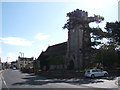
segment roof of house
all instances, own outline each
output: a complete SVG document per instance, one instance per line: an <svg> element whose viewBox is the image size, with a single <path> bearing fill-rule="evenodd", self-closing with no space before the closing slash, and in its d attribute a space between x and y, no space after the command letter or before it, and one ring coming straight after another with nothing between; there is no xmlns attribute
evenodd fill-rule
<svg viewBox="0 0 120 90"><path fill-rule="evenodd" d="M10 63L17 63L17 61L13 61Z"/></svg>
<svg viewBox="0 0 120 90"><path fill-rule="evenodd" d="M33 61L33 56L32 58L20 57L19 56L19 60L26 61Z"/></svg>

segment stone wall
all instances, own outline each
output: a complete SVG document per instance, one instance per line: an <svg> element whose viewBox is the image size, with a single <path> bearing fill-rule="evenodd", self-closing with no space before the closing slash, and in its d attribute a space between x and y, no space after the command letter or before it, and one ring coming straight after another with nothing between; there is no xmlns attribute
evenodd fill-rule
<svg viewBox="0 0 120 90"><path fill-rule="evenodd" d="M68 44L67 49L67 55L69 59L70 62L72 60L74 63L74 69L81 69L85 66L86 62L90 62L86 59L90 59L86 56L88 55L87 53L89 52L90 48L89 44L90 40L90 35L89 30L87 30L89 27L88 23L84 23L85 22L86 22L88 18L87 13L83 12L82 18L79 18L83 23L79 23L73 26L75 27L71 29L69 29L68 34L68 40L67 44L68 42L67 46Z"/></svg>

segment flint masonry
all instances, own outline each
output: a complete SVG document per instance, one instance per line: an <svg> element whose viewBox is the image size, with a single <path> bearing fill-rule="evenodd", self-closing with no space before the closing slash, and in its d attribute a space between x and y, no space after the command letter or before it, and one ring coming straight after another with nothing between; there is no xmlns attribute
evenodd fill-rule
<svg viewBox="0 0 120 90"><path fill-rule="evenodd" d="M74 14L74 16L70 16L70 21L71 19L70 23L71 23L68 29L68 34L67 49L67 56L69 59L70 60L69 63L73 63L73 67L74 65L73 69L81 69L85 67L86 67L86 64L87 66L89 61L88 54L89 50L90 52L91 47L89 46L90 38L90 33L87 31L90 31L85 29L89 29L89 26L87 22L88 18L88 16L87 12L79 10L76 10L79 11L81 16L80 16L79 20L77 20L77 16L76 18ZM76 22L74 22L74 20L75 18L76 20L75 20ZM73 13L76 13L77 15L76 11ZM76 23L77 21L79 23Z"/></svg>
<svg viewBox="0 0 120 90"><path fill-rule="evenodd" d="M67 15L67 17L69 17L68 21L63 28L65 29L66 27L68 30L68 34L67 49L67 56L69 61L70 59L69 64L73 64L71 66L73 65L73 69L83 69L90 66L90 61L89 56L92 50L91 45L91 41L90 32L89 23L94 22L100 23L100 22L105 19L104 18L100 16L96 15L93 16L95 17L88 17L88 13L84 11L77 9L72 12L69 12Z"/></svg>

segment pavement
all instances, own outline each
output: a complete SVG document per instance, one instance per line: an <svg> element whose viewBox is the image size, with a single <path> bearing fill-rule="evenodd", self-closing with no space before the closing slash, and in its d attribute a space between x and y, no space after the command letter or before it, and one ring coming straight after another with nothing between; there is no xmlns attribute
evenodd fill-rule
<svg viewBox="0 0 120 90"><path fill-rule="evenodd" d="M100 79L96 79L93 84L92 82L88 84L82 84L82 85L90 87L99 88L118 88L118 85L116 84L117 80L117 78L116 78L113 80Z"/></svg>

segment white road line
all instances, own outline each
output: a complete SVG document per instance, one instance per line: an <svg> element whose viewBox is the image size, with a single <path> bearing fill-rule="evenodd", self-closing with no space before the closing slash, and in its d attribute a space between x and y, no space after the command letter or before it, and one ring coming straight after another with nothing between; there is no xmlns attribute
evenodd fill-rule
<svg viewBox="0 0 120 90"><path fill-rule="evenodd" d="M1 74L2 76L1 72L3 71L0 71L0 90L2 90L2 81Z"/></svg>
<svg viewBox="0 0 120 90"><path fill-rule="evenodd" d="M1 73L1 78L3 82L7 89L8 90L10 89L8 87L5 80L4 79L3 74L2 76L3 70Z"/></svg>

